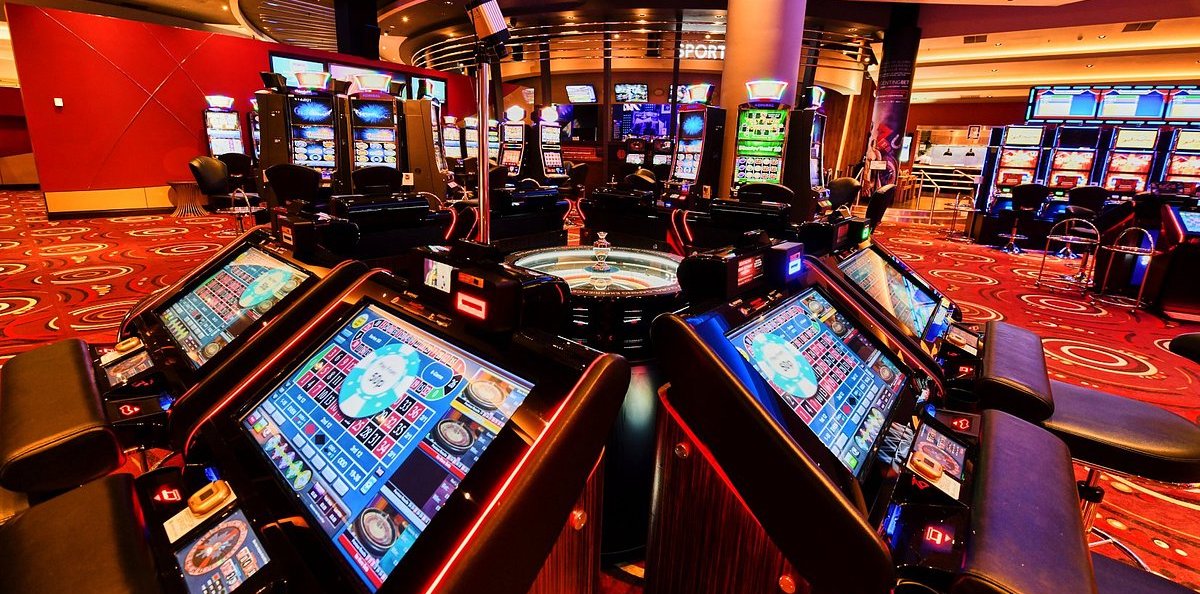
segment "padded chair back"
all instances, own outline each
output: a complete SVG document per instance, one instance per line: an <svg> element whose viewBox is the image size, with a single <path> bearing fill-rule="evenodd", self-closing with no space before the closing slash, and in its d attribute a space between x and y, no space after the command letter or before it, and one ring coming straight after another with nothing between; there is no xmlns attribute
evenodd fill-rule
<svg viewBox="0 0 1200 594"><path fill-rule="evenodd" d="M317 201L322 181L320 172L312 168L291 164L278 164L266 169L265 174L267 180L274 192L277 200L282 204L297 200L313 203Z"/></svg>
<svg viewBox="0 0 1200 594"><path fill-rule="evenodd" d="M229 176L227 167L222 161L208 156L198 156L189 162L189 168L195 179L201 193L207 196L224 195L229 193Z"/></svg>
<svg viewBox="0 0 1200 594"><path fill-rule="evenodd" d="M226 153L218 156L217 158L226 165L229 175L249 178L253 176L253 165L251 157L242 153Z"/></svg>
<svg viewBox="0 0 1200 594"><path fill-rule="evenodd" d="M877 227L884 217L886 211L893 202L896 189L896 184L889 184L876 189L869 198L866 210L866 217L869 223L869 227L873 230Z"/></svg>
<svg viewBox="0 0 1200 594"><path fill-rule="evenodd" d="M844 205L852 205L858 197L861 192L861 184L857 179L850 177L842 177L832 180L827 187L829 191L829 197L834 209Z"/></svg>
<svg viewBox="0 0 1200 594"><path fill-rule="evenodd" d="M363 193L394 194L402 191L403 174L398 169L384 166L371 166L352 171L351 175L353 186L356 192Z"/></svg>
<svg viewBox="0 0 1200 594"><path fill-rule="evenodd" d="M568 177L572 186L579 187L583 186L588 175L589 171L589 164L585 162L581 163L576 163L571 165L567 172Z"/></svg>
<svg viewBox="0 0 1200 594"><path fill-rule="evenodd" d="M1022 184L1014 187L1012 191L1013 205L1014 210L1026 210L1035 211L1041 207L1050 194L1050 190L1046 185L1031 183L1029 184Z"/></svg>
<svg viewBox="0 0 1200 594"><path fill-rule="evenodd" d="M489 188L500 188L506 186L509 180L509 171L507 167L501 166L492 166L489 172Z"/></svg>
<svg viewBox="0 0 1200 594"><path fill-rule="evenodd" d="M657 184L657 180L652 172L646 169L639 169L633 173L626 176L624 181L631 189L643 191L654 190Z"/></svg>
<svg viewBox="0 0 1200 594"><path fill-rule="evenodd" d="M739 201L752 203L771 202L776 202L790 205L795 199L795 193L792 189L780 184L768 183L750 183L739 188L737 197Z"/></svg>
<svg viewBox="0 0 1200 594"><path fill-rule="evenodd" d="M1072 206L1076 206L1088 209L1098 214L1104 207L1109 196L1109 191L1102 187L1091 185L1089 186L1079 186L1071 189L1068 193L1068 203Z"/></svg>

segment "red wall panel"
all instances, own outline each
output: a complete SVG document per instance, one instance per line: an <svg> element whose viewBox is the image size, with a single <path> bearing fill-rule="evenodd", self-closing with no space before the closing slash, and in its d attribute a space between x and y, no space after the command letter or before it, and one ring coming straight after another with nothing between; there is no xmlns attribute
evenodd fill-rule
<svg viewBox="0 0 1200 594"><path fill-rule="evenodd" d="M270 51L315 59L447 78L447 113L461 116L474 112L471 80L461 76L220 34L17 4L6 4L6 8L28 126L43 191L74 191L159 186L170 180L189 177L186 161L207 151L202 118L206 94L234 96L236 110L248 112L253 93L261 87L259 72L268 69ZM5 115L12 100L0 95L0 115ZM6 127L0 122L0 154L5 148ZM63 98L63 108L52 105L55 97Z"/></svg>

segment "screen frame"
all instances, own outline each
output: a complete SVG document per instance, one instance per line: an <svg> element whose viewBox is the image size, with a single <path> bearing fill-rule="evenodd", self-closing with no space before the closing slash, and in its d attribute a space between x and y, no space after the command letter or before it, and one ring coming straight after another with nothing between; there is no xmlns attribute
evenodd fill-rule
<svg viewBox="0 0 1200 594"><path fill-rule="evenodd" d="M598 103L598 96L596 90L595 85L591 84L568 84L563 86L568 99L569 103L574 104L594 104ZM587 89L587 96L592 99L585 101L577 101L572 98L573 90L576 92L584 92L584 89Z"/></svg>
<svg viewBox="0 0 1200 594"><path fill-rule="evenodd" d="M615 103L649 103L649 84L636 82L623 82L614 84L613 89ZM643 100L630 100L632 99L621 100L620 97L622 94L621 90L630 88L645 89L643 94L646 98ZM624 94L629 95L629 93Z"/></svg>
<svg viewBox="0 0 1200 594"><path fill-rule="evenodd" d="M838 260L836 266L838 272L855 291L874 304L877 301L842 269L842 265L863 252L870 250L906 280L938 302L918 337L912 333L909 327L886 311L881 310L883 314L893 318L897 326L908 335L920 342L928 344L937 344L943 339L950 324L946 324L947 330L930 340L928 336L931 327L942 309L946 309L948 318L951 322L961 315L955 303L922 279L910 268L891 253L873 243Z"/></svg>
<svg viewBox="0 0 1200 594"><path fill-rule="evenodd" d="M219 259L212 260L206 266L193 272L186 283L172 288L171 296L146 310L141 316L150 318L147 323L159 327L162 335L174 348L178 349L189 370L197 373L209 368L215 368L229 353L233 352L258 331L268 321L283 312L320 280L320 275L312 269L304 267L278 254L257 242L245 241L239 246L222 255ZM273 307L247 327L237 336L201 365L197 365L191 358L186 356L186 350L165 327L162 321L163 313L187 295L191 294L202 284L249 249L255 249L275 260L297 271L304 273L307 277Z"/></svg>

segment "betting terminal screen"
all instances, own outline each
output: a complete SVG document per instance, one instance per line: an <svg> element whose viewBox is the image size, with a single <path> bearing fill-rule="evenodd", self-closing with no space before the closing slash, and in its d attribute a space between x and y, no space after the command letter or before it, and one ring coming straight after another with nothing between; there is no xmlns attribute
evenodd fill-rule
<svg viewBox="0 0 1200 594"><path fill-rule="evenodd" d="M351 110L353 126L382 127L390 127L395 125L396 117L394 103L387 101L356 101Z"/></svg>
<svg viewBox="0 0 1200 594"><path fill-rule="evenodd" d="M176 297L158 314L158 318L197 370L250 326L268 312L309 277L309 273L254 247L247 247L231 260L193 289Z"/></svg>
<svg viewBox="0 0 1200 594"><path fill-rule="evenodd" d="M1176 208L1180 220L1184 231L1190 234L1200 234L1200 211L1189 211Z"/></svg>
<svg viewBox="0 0 1200 594"><path fill-rule="evenodd" d="M354 157L356 166L361 167L376 165L384 165L396 168L397 159L396 129L392 127L386 128L373 128L361 127L353 130L354 143Z"/></svg>
<svg viewBox="0 0 1200 594"><path fill-rule="evenodd" d="M812 433L855 477L861 479L907 379L894 362L878 349L817 290L810 289L785 301L764 316L727 333L726 337Z"/></svg>
<svg viewBox="0 0 1200 594"><path fill-rule="evenodd" d="M521 124L503 124L503 143L518 144L524 142L524 126Z"/></svg>
<svg viewBox="0 0 1200 594"><path fill-rule="evenodd" d="M839 264L840 270L861 289L869 295L885 310L903 324L917 338L935 339L939 336L930 336L931 331L935 333L946 328L931 328L930 324L939 308L940 300L914 283L873 249L867 248L860 251Z"/></svg>
<svg viewBox="0 0 1200 594"><path fill-rule="evenodd" d="M244 429L261 447L278 472L370 591L378 590L532 390L532 384L406 322L374 304L362 307L242 420Z"/></svg>
<svg viewBox="0 0 1200 594"><path fill-rule="evenodd" d="M331 170L336 167L336 149L333 98L325 97L291 96L292 156L293 164L317 168L321 170L323 179L331 178Z"/></svg>
<svg viewBox="0 0 1200 594"><path fill-rule="evenodd" d="M700 139L685 139L679 141L674 167L673 177L684 180L696 181L698 175L698 170L701 158L700 153L704 142Z"/></svg>
<svg viewBox="0 0 1200 594"><path fill-rule="evenodd" d="M540 127L540 140L543 145L557 145L561 143L561 127L557 125L542 124Z"/></svg>
<svg viewBox="0 0 1200 594"><path fill-rule="evenodd" d="M186 545L175 554L183 574L188 594L221 594L235 591L270 560L243 512L236 510Z"/></svg>

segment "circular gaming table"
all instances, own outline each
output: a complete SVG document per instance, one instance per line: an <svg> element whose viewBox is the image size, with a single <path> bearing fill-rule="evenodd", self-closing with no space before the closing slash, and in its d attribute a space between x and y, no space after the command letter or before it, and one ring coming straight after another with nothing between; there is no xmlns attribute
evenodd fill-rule
<svg viewBox="0 0 1200 594"><path fill-rule="evenodd" d="M515 253L507 259L508 263L565 279L570 289L571 319L565 332L569 337L598 350L622 354L633 364L631 382L605 453L602 543L602 561L607 564L636 559L643 554L648 533L655 460L655 429L657 422L657 391L662 383L654 363L649 333L652 320L661 313L678 309L683 305L682 292L677 280L677 271L682 258L672 254L639 249L610 247L603 265L598 267L597 249L589 246L548 248Z"/></svg>

